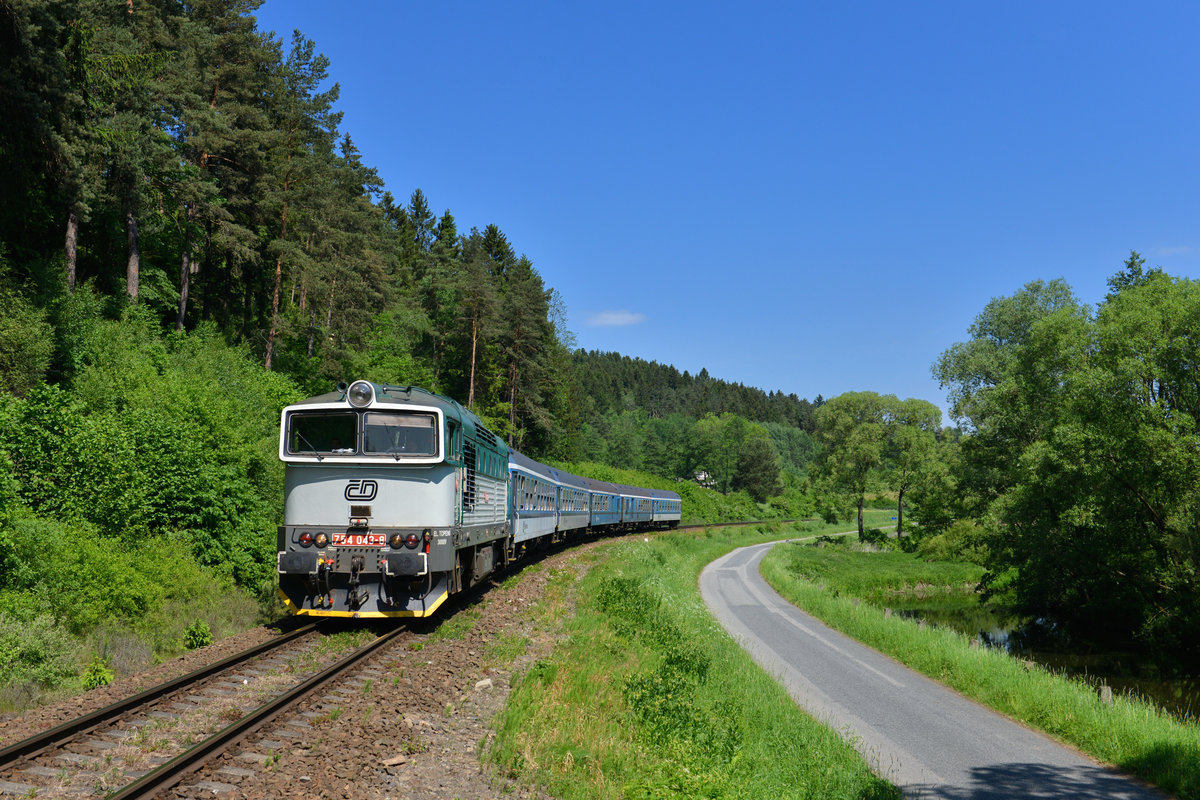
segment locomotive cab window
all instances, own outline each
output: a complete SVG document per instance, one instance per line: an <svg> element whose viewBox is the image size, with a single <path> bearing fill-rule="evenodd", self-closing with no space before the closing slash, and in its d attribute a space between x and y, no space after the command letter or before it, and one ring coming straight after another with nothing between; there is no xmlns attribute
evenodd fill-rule
<svg viewBox="0 0 1200 800"><path fill-rule="evenodd" d="M372 412L364 413L364 452L368 454L384 454L396 456L437 456L438 434L435 414L426 413Z"/></svg>
<svg viewBox="0 0 1200 800"><path fill-rule="evenodd" d="M357 435L357 417L355 413L338 412L328 413L313 412L289 414L288 452L295 455L328 454L352 454L356 453Z"/></svg>

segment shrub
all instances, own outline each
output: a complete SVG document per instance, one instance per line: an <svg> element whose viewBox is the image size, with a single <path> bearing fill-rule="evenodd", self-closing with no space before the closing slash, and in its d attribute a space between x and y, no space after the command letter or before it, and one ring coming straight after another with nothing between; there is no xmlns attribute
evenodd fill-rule
<svg viewBox="0 0 1200 800"><path fill-rule="evenodd" d="M195 620L184 632L184 645L189 650L197 649L208 645L212 643L214 639L213 635L207 623L203 620Z"/></svg>
<svg viewBox="0 0 1200 800"><path fill-rule="evenodd" d="M988 552L983 531L977 524L970 520L958 520L952 524L942 533L921 538L915 549L924 559L941 561L966 561L982 565L986 563Z"/></svg>
<svg viewBox="0 0 1200 800"><path fill-rule="evenodd" d="M110 684L114 679L114 674L105 662L98 660L93 660L84 671L81 677L81 682L85 690L89 690Z"/></svg>
<svg viewBox="0 0 1200 800"><path fill-rule="evenodd" d="M75 676L75 646L70 634L46 614L28 614L0 612L0 679L6 685L30 682L43 689L57 689Z"/></svg>
<svg viewBox="0 0 1200 800"><path fill-rule="evenodd" d="M53 353L54 343L51 326L47 323L43 312L5 291L0 289L0 391L10 392L15 395L23 396L33 389L43 378Z"/></svg>
<svg viewBox="0 0 1200 800"><path fill-rule="evenodd" d="M888 537L886 533L876 528L865 528L860 536L860 541L885 548L888 544Z"/></svg>
<svg viewBox="0 0 1200 800"><path fill-rule="evenodd" d="M0 488L0 505L9 506L8 494L40 516L86 520L104 534L132 544L173 531L193 532L188 540L201 563L226 569L242 586L255 586L273 576L267 555L273 543L272 531L282 490L282 467L275 457L280 406L298 398L298 389L285 377L263 371L244 350L229 348L215 331L206 327L192 334L161 337L136 310L118 322L84 318L72 333L76 365L72 391L40 385L24 399L0 392L0 458L8 457L16 493Z"/></svg>

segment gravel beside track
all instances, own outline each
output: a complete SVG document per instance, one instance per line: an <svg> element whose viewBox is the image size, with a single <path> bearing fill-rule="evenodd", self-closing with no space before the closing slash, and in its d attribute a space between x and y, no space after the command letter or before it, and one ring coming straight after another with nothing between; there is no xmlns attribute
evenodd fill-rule
<svg viewBox="0 0 1200 800"><path fill-rule="evenodd" d="M119 678L111 684L37 708L20 715L11 713L0 716L0 746L6 746L83 715L100 709L131 695L189 673L280 635L280 630L265 626L260 626L216 641L205 647L187 653L141 672Z"/></svg>
<svg viewBox="0 0 1200 800"><path fill-rule="evenodd" d="M162 796L181 798L259 798L291 796L309 798L535 798L543 800L549 796L493 773L479 758L491 735L491 721L507 700L513 674L551 650L552 638L536 629L525 612L541 602L551 570L582 569L578 555L594 545L584 545L548 557L525 569L515 587L494 586L471 605L452 613L476 617L472 628L459 638L417 632L380 651L362 667L233 746ZM278 635L276 630L258 627L81 696L0 722L0 744L11 743ZM522 655L501 661L489 648L502 634L508 642L518 638L526 642Z"/></svg>

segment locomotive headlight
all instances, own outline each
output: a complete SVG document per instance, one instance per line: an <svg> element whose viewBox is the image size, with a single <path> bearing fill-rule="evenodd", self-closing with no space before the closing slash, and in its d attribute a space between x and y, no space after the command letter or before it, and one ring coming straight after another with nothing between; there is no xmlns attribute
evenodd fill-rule
<svg viewBox="0 0 1200 800"><path fill-rule="evenodd" d="M404 545L404 536L399 533L393 533L389 539L390 546L394 549L398 549Z"/></svg>
<svg viewBox="0 0 1200 800"><path fill-rule="evenodd" d="M318 532L314 538L314 542L318 548L324 548L328 543L329 539L326 533L322 532Z"/></svg>
<svg viewBox="0 0 1200 800"><path fill-rule="evenodd" d="M357 381L349 386L347 393L347 398L350 404L356 408L364 408L370 405L374 398L374 391L372 385L365 381Z"/></svg>

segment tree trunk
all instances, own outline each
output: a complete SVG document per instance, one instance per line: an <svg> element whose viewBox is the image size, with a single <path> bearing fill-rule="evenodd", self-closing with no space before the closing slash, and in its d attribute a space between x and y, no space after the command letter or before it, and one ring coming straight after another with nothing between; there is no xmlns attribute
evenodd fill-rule
<svg viewBox="0 0 1200 800"><path fill-rule="evenodd" d="M140 249L137 219L132 209L126 208L126 227L128 250L127 273L127 294L131 302L136 302L138 298L139 288L140 258Z"/></svg>
<svg viewBox="0 0 1200 800"><path fill-rule="evenodd" d="M332 341L333 330L332 325L333 314L336 283L336 277L331 283L328 306L327 308L326 329Z"/></svg>
<svg viewBox="0 0 1200 800"><path fill-rule="evenodd" d="M184 233L182 245L180 276L180 295L176 325L177 331L183 331L190 294L190 279L195 270L191 252L191 223L195 220L196 213L193 208L186 207L184 217Z"/></svg>
<svg viewBox="0 0 1200 800"><path fill-rule="evenodd" d="M858 533L860 541L864 539L864 496L860 493L857 503L857 513Z"/></svg>
<svg viewBox="0 0 1200 800"><path fill-rule="evenodd" d="M185 239L181 257L180 280L180 294L176 326L177 331L183 331L189 295L191 268L191 260L189 250L189 242Z"/></svg>
<svg viewBox="0 0 1200 800"><path fill-rule="evenodd" d="M307 358L310 359L313 357L314 349L314 339L316 330L315 321L315 307L310 310L310 324L308 332L307 349Z"/></svg>
<svg viewBox="0 0 1200 800"><path fill-rule="evenodd" d="M65 250L66 262L65 269L68 288L69 293L74 294L76 279L77 247L77 241L79 224L78 213L73 207L68 214L65 242Z"/></svg>
<svg viewBox="0 0 1200 800"><path fill-rule="evenodd" d="M469 376L468 405L467 403L468 410L473 407L475 394L475 380L476 350L478 335L478 317L472 319L471 346L471 352Z"/></svg>
<svg viewBox="0 0 1200 800"><path fill-rule="evenodd" d="M515 413L517 396L517 385L519 374L516 359L516 353L514 353L514 358L510 365L510 395L509 444L512 445L516 439ZM520 445L519 439L515 444ZM515 352L519 353L519 349Z"/></svg>
<svg viewBox="0 0 1200 800"><path fill-rule="evenodd" d="M897 538L903 537L903 498L904 490L900 489L898 494L897 507Z"/></svg>
<svg viewBox="0 0 1200 800"><path fill-rule="evenodd" d="M272 298L271 316L264 363L265 370L271 371L275 338L277 334L282 274L282 253L277 258L275 267L274 286Z"/></svg>
<svg viewBox="0 0 1200 800"><path fill-rule="evenodd" d="M276 260L270 324L267 342L264 366L266 370L271 370L275 338L277 334L282 280L282 265L283 255L281 250ZM280 241L285 240L288 208L286 201L283 206L281 217L281 224Z"/></svg>

